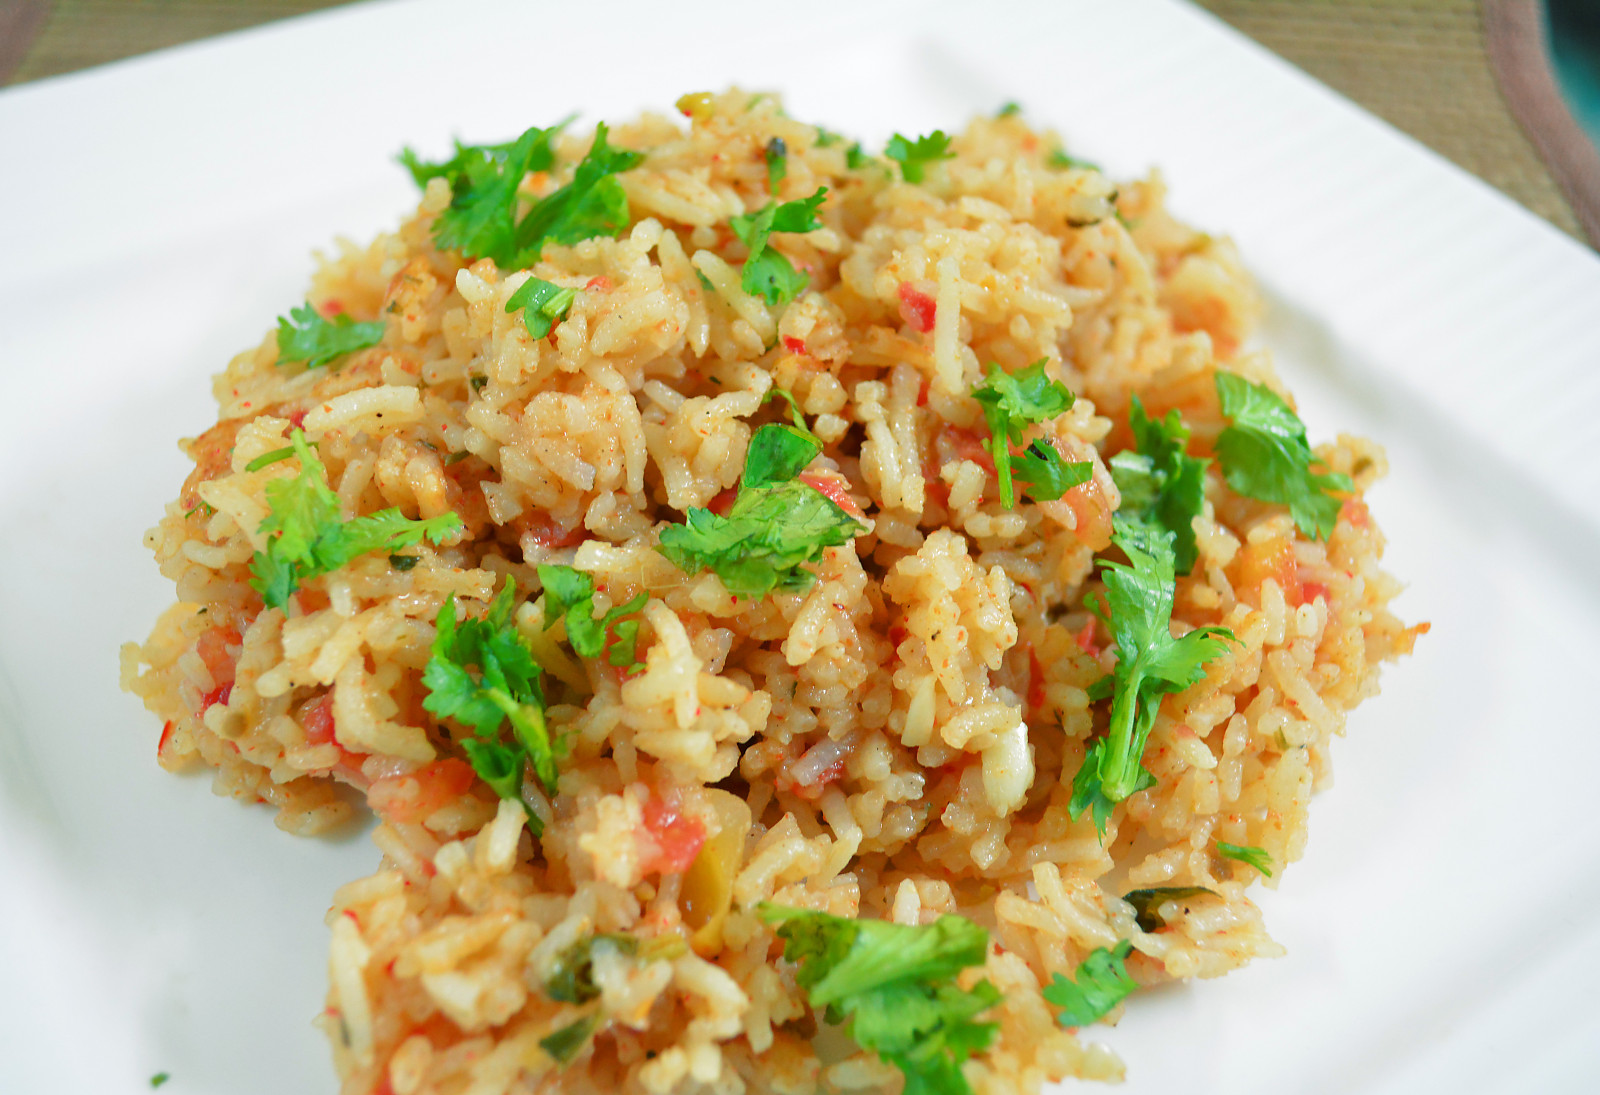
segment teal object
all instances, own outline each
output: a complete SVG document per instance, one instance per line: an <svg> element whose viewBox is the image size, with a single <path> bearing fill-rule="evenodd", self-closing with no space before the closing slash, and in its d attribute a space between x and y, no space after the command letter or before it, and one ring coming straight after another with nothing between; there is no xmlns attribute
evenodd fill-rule
<svg viewBox="0 0 1600 1095"><path fill-rule="evenodd" d="M1562 95L1574 117L1586 132L1591 142L1600 148L1600 0L1545 0L1546 32L1554 73Z"/></svg>

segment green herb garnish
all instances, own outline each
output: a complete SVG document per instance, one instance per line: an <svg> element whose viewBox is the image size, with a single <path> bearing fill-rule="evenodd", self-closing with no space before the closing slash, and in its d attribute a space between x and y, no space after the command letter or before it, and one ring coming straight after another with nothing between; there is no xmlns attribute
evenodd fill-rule
<svg viewBox="0 0 1600 1095"><path fill-rule="evenodd" d="M1103 170L1095 163L1068 155L1064 150L1057 148L1051 150L1046 157L1046 163L1050 166L1065 169L1080 169L1098 171Z"/></svg>
<svg viewBox="0 0 1600 1095"><path fill-rule="evenodd" d="M892 136L885 149L884 156L900 164L903 178L907 183L921 183L929 166L942 160L954 158L955 153L949 149L951 138L939 130L911 141L897 132Z"/></svg>
<svg viewBox="0 0 1600 1095"><path fill-rule="evenodd" d="M857 170L875 162L874 158L863 152L860 143L856 141L846 152L846 162L848 170Z"/></svg>
<svg viewBox="0 0 1600 1095"><path fill-rule="evenodd" d="M599 1011L593 1011L569 1024L553 1031L539 1041L540 1047L561 1065L570 1064L586 1044L602 1020Z"/></svg>
<svg viewBox="0 0 1600 1095"><path fill-rule="evenodd" d="M796 270L787 258L769 246L769 237L773 232L806 233L822 227L815 214L828 192L824 186L808 198L779 204L769 204L753 214L735 215L729 222L734 233L746 246L749 253L744 265L741 284L746 293L763 296L770 306L792 300L808 284L806 275Z"/></svg>
<svg viewBox="0 0 1600 1095"><path fill-rule="evenodd" d="M450 207L440 214L433 227L434 242L441 249L458 251L468 258L488 257L503 269L515 267L519 251L516 216L522 181L532 171L549 171L555 164L554 140L572 119L568 118L548 128L531 127L513 142L496 145L468 146L456 142L456 153L450 160L434 163L422 162L410 148L404 149L399 158L420 188L434 177L445 178L452 188Z"/></svg>
<svg viewBox="0 0 1600 1095"><path fill-rule="evenodd" d="M795 478L821 450L817 439L792 427L770 424L760 427L751 439L739 490L725 517L701 508L690 508L684 524L665 527L659 535L659 552L687 574L710 568L718 575L726 589L736 597L761 597L774 590L802 591L810 587L816 576L801 565L818 561L826 548L847 543L866 527L820 491Z"/></svg>
<svg viewBox="0 0 1600 1095"><path fill-rule="evenodd" d="M1219 854L1226 858L1244 863L1252 867L1266 877L1272 877L1271 863L1272 859L1262 847L1237 845L1218 840L1217 847Z"/></svg>
<svg viewBox="0 0 1600 1095"><path fill-rule="evenodd" d="M1169 900L1182 901L1203 895L1216 897L1215 892L1202 887L1192 886L1177 886L1137 889L1123 895L1123 899L1134 908L1137 926L1145 932L1154 932L1164 927L1166 922L1159 914L1159 907Z"/></svg>
<svg viewBox="0 0 1600 1095"><path fill-rule="evenodd" d="M525 327L533 339L542 339L550 333L555 322L565 318L578 294L578 290L559 286L535 277L530 277L507 299L504 309L508 314L522 308Z"/></svg>
<svg viewBox="0 0 1600 1095"><path fill-rule="evenodd" d="M1009 375L997 364L991 364L984 384L972 392L981 405L991 434L987 446L995 464L1001 505L1010 510L1015 504L1012 444L1019 444L1027 425L1048 421L1071 409L1076 397L1061 382L1047 378L1045 358ZM1022 456L1015 477L1027 479L1024 488L1033 483L1035 500L1059 498L1066 489L1088 480L1091 464L1067 464L1053 445L1046 442L1030 446Z"/></svg>
<svg viewBox="0 0 1600 1095"><path fill-rule="evenodd" d="M602 123L597 126L592 146L576 169L572 181L537 202L517 226L518 267L537 259L545 242L568 245L599 235L613 236L627 225L629 217L627 197L615 175L638 165L645 157L640 153L612 148L607 142L608 128Z"/></svg>
<svg viewBox="0 0 1600 1095"><path fill-rule="evenodd" d="M152 1089L159 1088L168 1082L171 1078L168 1072L163 1071L155 1074L151 1077L149 1082Z"/></svg>
<svg viewBox="0 0 1600 1095"><path fill-rule="evenodd" d="M1109 461L1112 476L1122 497L1118 516L1173 533L1176 575L1191 573L1198 554L1192 520L1201 514L1204 500L1204 473L1208 460L1187 456L1186 447L1189 431L1175 408L1162 420L1150 419L1137 395L1132 397L1128 420L1138 449L1119 453Z"/></svg>
<svg viewBox="0 0 1600 1095"><path fill-rule="evenodd" d="M613 950L627 956L634 956L639 951L639 940L634 935L623 933L600 933L584 937L566 948L557 957L545 982L545 992L554 1001L581 1004L598 998L602 992L593 979L593 957L596 950Z"/></svg>
<svg viewBox="0 0 1600 1095"><path fill-rule="evenodd" d="M1047 1002L1060 1009L1056 1019L1062 1026L1074 1028L1088 1025L1102 1018L1139 987L1126 972L1125 961L1131 952L1131 941L1123 940L1110 949L1097 947L1078 967L1072 980L1058 972L1053 975L1051 983L1043 989L1042 995Z"/></svg>
<svg viewBox="0 0 1600 1095"><path fill-rule="evenodd" d="M845 1033L905 1074L905 1095L971 1095L960 1065L969 1057L988 1048L998 1031L998 1023L977 1023L974 1018L1000 1001L1000 992L986 979L965 990L955 983L960 971L986 962L989 935L982 928L959 916L945 915L927 926L906 926L878 920L855 920L765 903L757 908L762 920L778 925L777 934L785 943L784 957L797 966L795 978L814 1008L823 1008L829 1023L845 1023Z"/></svg>
<svg viewBox="0 0 1600 1095"><path fill-rule="evenodd" d="M248 473L258 471L273 464L291 458L296 454L293 445L287 446L262 454L248 463L245 469Z"/></svg>
<svg viewBox="0 0 1600 1095"><path fill-rule="evenodd" d="M1171 533L1115 519L1113 541L1128 557L1127 565L1101 559L1101 576L1106 588L1104 619L1118 646L1112 675L1112 707L1107 735L1093 744L1073 782L1070 809L1075 820L1090 809L1097 831L1102 834L1114 805L1155 782L1140 762L1164 694L1179 692L1202 680L1204 664L1221 653L1225 642L1236 641L1229 630L1205 626L1176 639L1170 633L1175 594L1174 553Z"/></svg>
<svg viewBox="0 0 1600 1095"><path fill-rule="evenodd" d="M522 797L523 776L528 763L547 790L554 793L557 781L556 754L545 719L545 701L540 682L541 669L513 620L516 597L514 582L509 578L484 617L456 620L454 594L447 597L436 618L436 635L422 681L428 692L422 706L438 718L452 718L472 729L476 737L461 740L473 769L503 798L522 802L530 828L537 836L543 827ZM510 721L513 743L501 740L502 725Z"/></svg>
<svg viewBox="0 0 1600 1095"><path fill-rule="evenodd" d="M277 366L303 361L307 368L316 368L353 352L373 346L382 341L387 326L382 321L356 323L347 315L338 315L330 319L324 317L308 303L291 309L288 317L277 317Z"/></svg>
<svg viewBox="0 0 1600 1095"><path fill-rule="evenodd" d="M769 140L763 151L767 170L769 193L776 197L781 182L787 175L787 145L783 138L775 136Z"/></svg>
<svg viewBox="0 0 1600 1095"><path fill-rule="evenodd" d="M402 572L408 572L414 568L420 560L418 556L401 554L390 554L389 559L391 567Z"/></svg>
<svg viewBox="0 0 1600 1095"><path fill-rule="evenodd" d="M1286 403L1265 385L1253 383L1236 374L1221 371L1215 372L1215 386L1223 414L1231 421L1216 439L1215 448L1226 482L1238 493L1261 501L1288 506L1296 524L1305 536L1325 540L1334 531L1342 501L1328 492L1354 490L1350 478L1340 473L1316 474L1310 468L1317 460L1307 441L1305 425Z"/></svg>
<svg viewBox="0 0 1600 1095"><path fill-rule="evenodd" d="M594 616L594 584L591 575L563 565L542 564L536 569L546 594L546 609L544 626L547 630L565 615L567 638L574 651L584 658L598 658L610 646L608 660L613 666L626 667L636 663L636 646L640 620L626 618L640 611L648 601L648 594L640 593L625 604L613 608L598 620Z"/></svg>
<svg viewBox="0 0 1600 1095"><path fill-rule="evenodd" d="M292 447L302 466L298 475L273 479L264 489L270 512L257 531L267 539L267 550L256 552L252 560L250 586L260 593L267 607L282 608L304 581L339 569L357 557L375 551L395 552L428 539L437 545L464 526L456 514L448 513L424 520L406 519L397 507L347 521L341 520L339 499L328 486L325 469L298 427L291 434Z"/></svg>
<svg viewBox="0 0 1600 1095"><path fill-rule="evenodd" d="M1001 106L997 112L996 118L1008 118L1020 114L1022 107L1017 101L1008 101Z"/></svg>

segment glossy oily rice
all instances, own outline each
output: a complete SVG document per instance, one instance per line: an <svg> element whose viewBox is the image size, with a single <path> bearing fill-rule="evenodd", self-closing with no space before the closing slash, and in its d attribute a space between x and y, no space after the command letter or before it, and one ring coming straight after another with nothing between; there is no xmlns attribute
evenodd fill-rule
<svg viewBox="0 0 1600 1095"><path fill-rule="evenodd" d="M164 768L213 768L216 791L272 806L283 830L310 836L345 824L369 806L379 819L377 871L332 897L330 988L322 1018L345 1094L899 1090L901 1071L854 1046L809 1008L762 903L928 925L948 912L982 925L990 937L986 960L961 974L962 987L987 977L1001 999L983 1015L998 1031L961 1067L974 1092L1034 1091L1056 1079L1120 1078L1124 1065L1040 994L1099 949L1131 943L1125 970L1141 985L1211 977L1278 953L1247 889L1274 885L1302 853L1311 793L1329 778L1329 740L1378 687L1378 666L1408 651L1422 627L1406 628L1386 608L1400 587L1378 567L1383 540L1363 501L1386 459L1374 443L1348 436L1314 450L1323 472L1348 476L1329 534L1306 536L1286 507L1235 493L1212 454L1224 426L1216 374L1235 374L1285 394L1267 356L1248 342L1261 306L1232 243L1174 221L1159 176L1116 184L1014 113L976 120L926 163L863 153L849 141L788 117L770 95L694 95L679 101L683 117L647 116L607 136L641 155L611 177L624 200L614 231L546 242L535 259L470 259L435 231L453 209L448 177L428 178L417 210L391 236L345 244L316 270L307 299L321 317L349 317L372 344L284 363L287 321L213 381L218 424L182 444L196 466L147 540L178 597L143 645L128 644L123 680L164 723L157 752ZM1228 629L1197 683L1163 697L1142 755L1150 783L1112 808L1101 834L1069 801L1087 751L1108 732L1103 681L1117 664L1099 560L1123 558L1112 542L1122 497L1109 462L1134 444L1128 418L1135 395L1153 418L1176 410L1208 462L1193 530L1198 558L1175 582L1171 638L1209 625ZM858 521L776 589L735 597L716 569L683 568L662 549L691 512L726 513L739 497L753 435L796 418L821 444L800 482ZM514 581L508 627L543 668L544 721L558 745L553 794L529 767L502 799L459 718L439 717L426 682L442 610L480 621ZM270 494L306 473L312 450L285 452L303 430L346 521L395 507L408 519L436 519L452 531L305 575L281 607L267 607L251 576L271 542ZM1077 400L1064 412L1027 424L1021 445L1040 441L1086 479L1052 499L1002 504L985 408L974 396L993 366L1015 376L1039 361ZM593 578L595 610L631 619L637 659L578 654L539 565L561 564ZM812 230L774 231L766 245L798 283L775 299L748 290L749 216L827 188ZM553 143L554 162L512 182L524 209L570 182L595 138L571 126ZM569 291L535 324L531 277ZM552 989L584 945L584 994ZM1125 894L1188 886L1188 895L1137 907ZM1258 849L1271 878L1222 846Z"/></svg>

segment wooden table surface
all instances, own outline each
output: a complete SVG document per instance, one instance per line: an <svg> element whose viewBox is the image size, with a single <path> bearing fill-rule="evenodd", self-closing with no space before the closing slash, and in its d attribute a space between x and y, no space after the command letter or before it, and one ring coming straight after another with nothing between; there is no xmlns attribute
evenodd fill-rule
<svg viewBox="0 0 1600 1095"><path fill-rule="evenodd" d="M1508 110L1495 81L1486 52L1482 17L1477 0L1199 0L1202 6L1321 81L1473 173L1566 232L1580 238L1577 218L1549 171ZM0 0L0 84L26 82L335 5L332 0Z"/></svg>

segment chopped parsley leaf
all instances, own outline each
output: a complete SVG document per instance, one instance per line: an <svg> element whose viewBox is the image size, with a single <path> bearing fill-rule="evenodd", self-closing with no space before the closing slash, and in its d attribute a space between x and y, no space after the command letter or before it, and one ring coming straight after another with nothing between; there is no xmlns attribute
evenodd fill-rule
<svg viewBox="0 0 1600 1095"><path fill-rule="evenodd" d="M626 603L612 608L599 619L594 618L594 582L588 574L567 566L542 564L536 569L546 594L545 628L549 629L565 615L568 641L576 653L585 658L598 658L610 647L607 661L614 666L626 667L636 664L636 647L640 620L624 618L638 613L648 601L648 594L642 592Z"/></svg>
<svg viewBox="0 0 1600 1095"><path fill-rule="evenodd" d="M785 943L784 958L797 965L795 979L814 1008L823 1008L828 1022L845 1024L845 1032L861 1046L904 1073L906 1095L971 1095L960 1065L969 1057L990 1047L999 1024L975 1022L976 1017L996 1004L1002 994L986 979L962 990L955 980L962 970L986 962L989 935L982 928L961 917L946 914L930 925L908 926L885 921L846 919L823 913L762 903L757 910L763 921L778 925L777 934Z"/></svg>
<svg viewBox="0 0 1600 1095"><path fill-rule="evenodd" d="M1261 501L1288 506L1295 523L1305 536L1326 540L1334 531L1342 501L1328 492L1353 490L1351 479L1340 473L1316 474L1310 469L1317 460L1307 441L1305 425L1286 403L1265 385L1253 383L1235 374L1218 370L1215 374L1215 385L1223 414L1231 421L1214 443L1225 481L1238 493Z"/></svg>
<svg viewBox="0 0 1600 1095"><path fill-rule="evenodd" d="M843 139L840 135L824 128L819 128L817 132L817 137L815 143L815 147L823 148L828 147L839 142Z"/></svg>
<svg viewBox="0 0 1600 1095"><path fill-rule="evenodd" d="M1112 540L1129 558L1127 565L1101 559L1101 574L1106 590L1104 620L1115 638L1117 649L1110 720L1106 736L1093 744L1073 782L1069 811L1075 820L1091 810L1096 828L1101 835L1114 805L1155 782L1140 762L1164 694L1179 692L1202 680L1204 664L1220 654L1226 641L1235 641L1231 631L1217 627L1202 627L1176 639L1171 636L1171 619L1175 597L1174 551L1171 533L1116 518Z"/></svg>
<svg viewBox="0 0 1600 1095"><path fill-rule="evenodd" d="M633 956L639 951L639 939L633 935L625 933L600 933L585 936L567 947L556 957L544 986L546 994L554 1001L581 1004L597 999L602 991L593 979L593 957L595 950L614 950L625 956Z"/></svg>
<svg viewBox="0 0 1600 1095"><path fill-rule="evenodd" d="M856 142L846 151L846 164L848 170L857 170L875 162L874 158L862 151L860 143Z"/></svg>
<svg viewBox="0 0 1600 1095"><path fill-rule="evenodd" d="M338 315L330 319L324 317L308 303L291 309L288 317L277 317L277 366L303 361L307 368L316 368L353 352L373 346L382 341L386 327L382 321L356 323L347 315Z"/></svg>
<svg viewBox="0 0 1600 1095"><path fill-rule="evenodd" d="M1051 983L1043 989L1042 995L1047 1002L1060 1009L1056 1020L1064 1027L1076 1028L1088 1025L1102 1018L1139 986L1126 971L1125 960L1131 952L1131 941L1123 940L1112 949L1097 948L1078 966L1073 979L1069 980L1058 972L1053 975Z"/></svg>
<svg viewBox="0 0 1600 1095"><path fill-rule="evenodd" d="M1137 889L1123 895L1123 899L1134 908L1137 926L1145 932L1154 932L1164 927L1166 922L1159 912L1162 905L1169 900L1183 901L1203 895L1217 896L1214 891L1198 886L1175 886Z"/></svg>
<svg viewBox="0 0 1600 1095"><path fill-rule="evenodd" d="M1272 859L1262 847L1237 845L1222 841L1217 841L1217 850L1223 857L1245 863L1267 877L1272 877L1271 863Z"/></svg>
<svg viewBox="0 0 1600 1095"><path fill-rule="evenodd" d="M399 158L420 188L437 176L448 180L452 191L451 205L436 219L433 232L436 245L443 250L455 250L472 259L488 257L503 269L514 267L518 252L516 215L522 181L530 171L549 171L555 164L554 140L572 119L568 118L548 128L531 127L513 142L496 145L468 146L456 142L456 154L450 160L437 163L423 162L407 147Z"/></svg>
<svg viewBox="0 0 1600 1095"><path fill-rule="evenodd" d="M466 449L451 452L444 458L442 462L445 466L449 466L459 462L467 458L472 454Z"/></svg>
<svg viewBox="0 0 1600 1095"><path fill-rule="evenodd" d="M155 1074L151 1077L149 1082L152 1089L159 1088L168 1082L171 1078L169 1072L163 1071Z"/></svg>
<svg viewBox="0 0 1600 1095"><path fill-rule="evenodd" d="M801 565L818 561L827 547L843 545L866 530L863 524L820 491L796 478L820 451L820 442L792 427L769 423L759 428L751 438L738 492L725 517L701 508L690 508L683 524L665 527L659 535L658 552L688 574L711 568L734 597L761 597L775 590L802 591L810 587L816 576Z"/></svg>
<svg viewBox="0 0 1600 1095"><path fill-rule="evenodd" d="M248 473L258 471L273 464L291 458L296 454L293 446L286 446L260 455L247 464L245 469Z"/></svg>
<svg viewBox="0 0 1600 1095"><path fill-rule="evenodd" d="M1202 512L1204 497L1204 476L1207 460L1186 455L1186 443L1190 433L1175 408L1162 420L1150 419L1136 394L1129 408L1129 422L1138 450L1119 453L1110 460L1110 471L1121 495L1120 517L1169 531L1174 535L1175 573L1182 576L1191 572L1198 555L1192 520Z"/></svg>
<svg viewBox="0 0 1600 1095"><path fill-rule="evenodd" d="M1046 377L1046 359L1042 359L1010 375L997 364L991 364L984 385L974 390L973 395L982 405L990 433L988 448L995 462L1001 505L1008 509L1015 507L1012 444L1020 443L1025 426L1051 420L1071 408L1075 400L1074 394L1059 382ZM1031 445L1024 459L1024 472L1046 492L1055 485L1084 472L1068 470L1079 465L1068 465L1047 441L1038 451ZM1049 497L1060 498L1060 492Z"/></svg>
<svg viewBox="0 0 1600 1095"><path fill-rule="evenodd" d="M770 306L792 300L808 284L806 275L796 270L787 258L769 246L770 235L775 232L806 233L822 227L815 214L827 195L826 187L821 187L809 198L778 204L769 204L753 214L736 215L730 219L730 228L747 247L749 254L744 265L741 284L746 293L762 296Z"/></svg>
<svg viewBox="0 0 1600 1095"><path fill-rule="evenodd" d="M885 149L884 156L900 164L903 178L907 183L921 183L929 166L942 160L954 158L955 153L949 149L951 138L939 130L911 141L897 132L892 136Z"/></svg>
<svg viewBox="0 0 1600 1095"><path fill-rule="evenodd" d="M783 138L774 136L765 146L764 153L770 194L776 197L781 182L787 175L787 145Z"/></svg>
<svg viewBox="0 0 1600 1095"><path fill-rule="evenodd" d="M359 556L376 551L394 552L428 539L437 544L463 528L460 518L452 512L424 520L406 519L397 507L347 521L341 520L339 499L328 486L325 469L300 428L291 432L292 447L302 466L298 475L277 478L265 485L265 493L270 511L257 530L267 541L266 551L257 551L252 559L250 585L261 594L267 607L281 608L305 580L337 570Z"/></svg>
<svg viewBox="0 0 1600 1095"><path fill-rule="evenodd" d="M389 554L389 561L392 568L402 572L408 572L414 568L420 560L418 556L402 554Z"/></svg>
<svg viewBox="0 0 1600 1095"><path fill-rule="evenodd" d="M216 513L215 508L203 501L197 504L183 514L185 519L192 516L197 512L204 511L204 515L208 518Z"/></svg>
<svg viewBox="0 0 1600 1095"><path fill-rule="evenodd" d="M422 679L428 692L422 707L439 718L452 718L470 728L477 737L463 739L462 746L474 770L503 798L522 802L530 828L537 836L543 826L522 797L523 776L529 762L542 784L553 793L557 782L556 753L546 725L544 696L539 679L542 671L513 619L516 598L515 583L509 578L484 617L456 620L454 593L447 597L436 618L436 636ZM501 739L502 725L509 720L513 741L509 744Z"/></svg>
<svg viewBox="0 0 1600 1095"><path fill-rule="evenodd" d="M504 309L508 314L523 309L524 324L530 336L537 340L547 336L556 322L566 317L578 294L578 290L559 286L535 277L530 277L507 299Z"/></svg>
<svg viewBox="0 0 1600 1095"><path fill-rule="evenodd" d="M1017 101L1008 101L1001 106L997 112L996 118L1008 118L1020 114L1022 107Z"/></svg>

